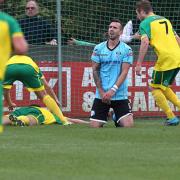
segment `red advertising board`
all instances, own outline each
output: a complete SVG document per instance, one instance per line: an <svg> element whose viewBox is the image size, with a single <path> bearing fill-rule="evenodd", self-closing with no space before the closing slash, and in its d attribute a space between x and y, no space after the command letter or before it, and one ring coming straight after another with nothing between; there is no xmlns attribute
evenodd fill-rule
<svg viewBox="0 0 180 180"><path fill-rule="evenodd" d="M65 115L73 117L88 117L90 113L91 108L95 94L95 85L92 72L91 63L87 62L64 62L62 69L62 109ZM135 116L162 116L163 114L155 104L154 100L149 90L148 85L151 80L151 76L153 68L153 62L144 62L142 69L142 76L136 76L135 71L135 66L133 65L130 70L128 75L129 83L129 98L131 102L132 108ZM38 104L43 105L37 98L33 93L29 93L23 86L21 82L16 82L11 92L14 102L19 106L23 106L31 104ZM39 61L38 64L50 85L58 95L58 69L57 62L53 61ZM172 87L179 97L180 95L180 74L178 74L176 78L175 82ZM174 111L177 110L171 105ZM5 107L5 112L7 109Z"/></svg>

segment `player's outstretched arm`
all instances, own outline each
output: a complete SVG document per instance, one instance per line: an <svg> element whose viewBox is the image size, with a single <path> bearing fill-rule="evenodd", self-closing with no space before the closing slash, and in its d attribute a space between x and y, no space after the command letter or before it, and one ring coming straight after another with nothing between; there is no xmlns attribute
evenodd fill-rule
<svg viewBox="0 0 180 180"><path fill-rule="evenodd" d="M74 45L87 46L94 46L97 44L85 41L81 41L74 38L71 38L67 41L68 45Z"/></svg>
<svg viewBox="0 0 180 180"><path fill-rule="evenodd" d="M67 117L67 120L73 124L90 124L88 123L90 122L86 121L79 119L75 119Z"/></svg>

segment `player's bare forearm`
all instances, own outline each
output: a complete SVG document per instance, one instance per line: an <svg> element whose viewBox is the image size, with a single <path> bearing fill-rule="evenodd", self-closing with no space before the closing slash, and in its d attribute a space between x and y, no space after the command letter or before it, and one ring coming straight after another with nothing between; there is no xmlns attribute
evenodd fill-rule
<svg viewBox="0 0 180 180"><path fill-rule="evenodd" d="M128 74L129 69L131 65L128 63L123 63L122 66L122 71L117 80L115 84L118 86L116 87L120 87L122 83L123 83L126 78Z"/></svg>
<svg viewBox="0 0 180 180"><path fill-rule="evenodd" d="M100 93L103 92L102 85L101 86L100 72L100 64L93 62L92 62L93 76L96 86L100 92Z"/></svg>
<svg viewBox="0 0 180 180"><path fill-rule="evenodd" d="M10 95L10 90L8 89L4 89L4 96L5 100L8 104L9 106L12 102Z"/></svg>
<svg viewBox="0 0 180 180"><path fill-rule="evenodd" d="M140 76L141 74L141 65L148 50L149 45L149 41L148 37L144 37L141 41L141 45L140 48L137 62L136 67L136 74Z"/></svg>
<svg viewBox="0 0 180 180"><path fill-rule="evenodd" d="M146 54L148 50L149 45L149 41L148 37L144 37L141 41L141 42L138 58L137 63L141 64L143 61Z"/></svg>
<svg viewBox="0 0 180 180"><path fill-rule="evenodd" d="M79 119L68 118L70 117L66 118L68 119L68 121L74 124L90 124L88 123L90 122L86 121Z"/></svg>
<svg viewBox="0 0 180 180"><path fill-rule="evenodd" d="M93 70L93 75L95 83L98 89L103 87L101 87L101 82L99 76L99 71L97 70Z"/></svg>
<svg viewBox="0 0 180 180"><path fill-rule="evenodd" d="M4 97L6 102L7 102L9 110L12 111L16 106L16 104L12 102L10 94L10 90L8 89L4 89Z"/></svg>

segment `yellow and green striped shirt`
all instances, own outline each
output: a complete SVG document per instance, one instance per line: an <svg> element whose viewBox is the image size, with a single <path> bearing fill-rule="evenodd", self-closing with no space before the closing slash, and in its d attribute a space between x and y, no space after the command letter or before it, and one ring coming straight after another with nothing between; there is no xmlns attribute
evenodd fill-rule
<svg viewBox="0 0 180 180"><path fill-rule="evenodd" d="M2 12L0 12L0 69L1 67L0 76L0 80L2 80L4 76L5 66L5 65L9 58L11 54L12 50L12 37L21 36L23 36L23 34L20 27L18 23L14 18L7 14Z"/></svg>
<svg viewBox="0 0 180 180"><path fill-rule="evenodd" d="M175 37L175 33L173 29L170 21L164 17L153 14L143 20L140 25L140 33L142 36L142 39L145 35L146 36L148 37L150 41L150 45L154 48L155 53L156 53L158 58L154 68L157 71L165 71L173 69L180 67L180 48L177 41Z"/></svg>

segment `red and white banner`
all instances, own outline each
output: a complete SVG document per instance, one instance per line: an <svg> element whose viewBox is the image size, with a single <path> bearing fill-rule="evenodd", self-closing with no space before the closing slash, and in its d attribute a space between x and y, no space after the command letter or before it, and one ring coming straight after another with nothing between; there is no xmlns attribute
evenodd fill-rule
<svg viewBox="0 0 180 180"><path fill-rule="evenodd" d="M93 77L91 63L85 62L64 62L62 69L62 109L65 115L72 117L89 117L93 101L95 94L95 85ZM133 112L135 116L159 116L164 115L155 104L155 102L149 90L148 85L151 80L151 76L153 69L153 62L143 62L142 76L136 76L135 71L135 66L133 65L130 70L128 75L129 81L129 99L131 102ZM12 89L11 93L13 101L19 106L23 106L31 104L42 104L37 98L34 93L30 93L23 87L22 83L17 81ZM57 62L53 61L39 61L38 65L45 76L50 85L54 90L57 95L58 93L58 67ZM180 74L178 74L172 88L180 98ZM171 106L174 111L178 111L172 105Z"/></svg>

